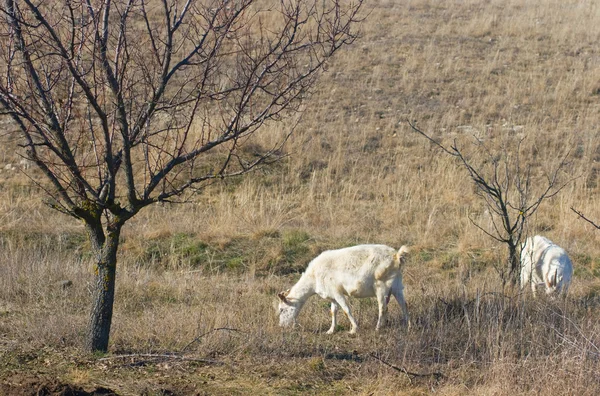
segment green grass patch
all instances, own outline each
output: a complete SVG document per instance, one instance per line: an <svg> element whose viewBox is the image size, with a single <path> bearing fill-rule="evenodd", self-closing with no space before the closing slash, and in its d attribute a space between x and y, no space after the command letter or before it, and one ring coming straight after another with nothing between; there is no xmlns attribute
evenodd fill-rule
<svg viewBox="0 0 600 396"><path fill-rule="evenodd" d="M197 235L189 233L179 233L161 236L149 239L139 239L135 237L123 242L123 252L137 263L154 268L173 269L183 268L205 270L210 273L220 272L241 273L253 266L258 273L283 274L301 272L314 254L314 241L307 232L296 230L281 232L276 232L257 235L236 237L226 241L201 240Z"/></svg>
<svg viewBox="0 0 600 396"><path fill-rule="evenodd" d="M299 230L290 230L283 233L278 244L278 248L279 252L276 256L271 258L268 264L268 270L273 273L281 275L286 274L302 272L306 267L309 261L315 256L314 241L307 232Z"/></svg>

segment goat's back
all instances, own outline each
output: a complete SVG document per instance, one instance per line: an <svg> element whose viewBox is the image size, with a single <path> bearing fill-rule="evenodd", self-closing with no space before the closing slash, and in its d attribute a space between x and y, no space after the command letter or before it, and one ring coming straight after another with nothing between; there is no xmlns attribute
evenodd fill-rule
<svg viewBox="0 0 600 396"><path fill-rule="evenodd" d="M402 287L402 275L400 263L401 259L395 249L385 245L358 245L351 247L326 251L317 256L308 266L305 274L315 280L315 292L325 298L330 297L338 293L361 298L374 296L378 287L389 288L396 284L398 288Z"/></svg>
<svg viewBox="0 0 600 396"><path fill-rule="evenodd" d="M307 268L307 272L326 272L330 273L335 272L343 272L352 273L357 275L373 273L381 266L393 266L396 251L394 248L384 245L364 244L340 249L325 251L310 262Z"/></svg>

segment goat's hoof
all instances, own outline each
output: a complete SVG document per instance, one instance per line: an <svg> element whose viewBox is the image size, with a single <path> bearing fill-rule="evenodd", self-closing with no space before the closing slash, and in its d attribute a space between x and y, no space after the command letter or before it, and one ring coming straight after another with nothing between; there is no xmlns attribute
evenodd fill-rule
<svg viewBox="0 0 600 396"><path fill-rule="evenodd" d="M325 333L328 334L329 334L329 335L334 333L334 329L330 329Z"/></svg>

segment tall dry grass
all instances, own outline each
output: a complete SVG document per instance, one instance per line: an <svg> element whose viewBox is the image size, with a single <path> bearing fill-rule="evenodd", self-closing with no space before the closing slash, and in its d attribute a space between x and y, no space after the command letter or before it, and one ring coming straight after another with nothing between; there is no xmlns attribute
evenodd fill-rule
<svg viewBox="0 0 600 396"><path fill-rule="evenodd" d="M456 258L448 258L437 268L425 253L412 259L407 269L406 285L412 325L408 328L402 328L400 308L395 303L390 306L390 324L381 332L376 332L377 308L375 300L354 300L353 307L361 329L357 336L348 336L349 322L343 317L336 335L325 335L329 322L329 303L314 296L300 314L298 327L284 332L278 327L274 306L276 293L292 284L298 276L206 275L195 270L160 271L131 264L123 266L119 275L111 351L112 355L173 354L226 363L228 368L199 366L196 370L176 361L167 367L148 364L134 370L135 362L120 364L110 356L100 363L82 363L76 348L81 345L87 312L85 308L89 292L86 285L90 275L81 262L56 253L3 256L1 300L3 304L1 325L4 376L17 370L48 373L89 384L103 383L124 394L140 394L143 384L153 384L158 370L169 376L185 375L192 384L202 375L228 379L228 387L209 380L214 392L266 389L268 393L342 393L352 390L360 394L439 391L445 394L573 393L596 394L600 387L597 375L600 339L597 311L600 306L600 290L576 282L569 298L552 300L502 292L496 275L476 260L468 264ZM401 375L379 359L423 376ZM66 278L72 280L74 285L64 289L54 281ZM49 368L45 362L56 360L58 355L63 357L55 367Z"/></svg>
<svg viewBox="0 0 600 396"><path fill-rule="evenodd" d="M598 377L600 285L600 233L574 215L571 206L599 221L600 99L600 7L591 0L373 1L359 42L334 60L312 96L286 150L290 155L284 162L241 179L210 186L191 204L155 206L139 214L125 229L119 264L111 349L112 354L184 352L191 356L230 362L230 369L201 367L198 382L212 393L247 390L269 393L326 393L395 394L399 392L459 394L598 394ZM38 370L58 355L77 355L87 320L90 281L89 254L82 226L44 207L39 193L19 171L5 168L9 163L19 167L19 159L10 140L0 147L0 352L5 357L0 377L13 370ZM456 140L476 163L484 159L471 143L474 135L493 147L513 145L522 137L524 158L541 186L545 173L567 152L570 163L562 179L569 182L559 195L544 203L530 220L529 231L546 235L569 251L577 270L568 300L533 299L502 288L495 267L504 265L505 249L473 226L469 217L484 226L490 221L465 171L412 131L405 120L412 120L446 145ZM398 328L398 306L392 306L392 326L379 335L373 330L377 312L375 301L353 301L362 332L356 337L346 336L347 321L335 337L323 334L329 326L328 304L314 297L301 313L299 328L287 333L279 330L272 305L277 292L290 286L311 257L324 249L365 242L418 246L405 275L412 327ZM154 369L131 371L114 366L77 365L60 360L51 371L70 381L90 382L96 377L124 393L138 394L156 382ZM445 379L405 376L370 355L416 372L443 372ZM266 145L291 125L268 125L254 143ZM191 371L172 366L169 374ZM74 284L64 289L59 282L68 279Z"/></svg>

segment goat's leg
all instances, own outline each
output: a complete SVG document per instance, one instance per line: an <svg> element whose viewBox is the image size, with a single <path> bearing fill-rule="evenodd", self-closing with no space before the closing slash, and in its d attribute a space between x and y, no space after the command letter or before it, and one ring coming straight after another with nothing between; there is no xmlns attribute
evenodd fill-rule
<svg viewBox="0 0 600 396"><path fill-rule="evenodd" d="M332 334L335 332L336 326L336 316L339 306L335 301L332 301L331 305L331 309L332 323L330 328L327 332L327 334Z"/></svg>
<svg viewBox="0 0 600 396"><path fill-rule="evenodd" d="M378 321L376 327L376 331L380 330L381 327L385 325L386 321L387 313L388 309L387 304L389 301L390 295L388 291L383 288L377 288L376 293L378 304L379 310L379 314Z"/></svg>
<svg viewBox="0 0 600 396"><path fill-rule="evenodd" d="M352 315L350 308L350 307L345 296L340 294L341 295L336 296L335 300L337 303L341 308L348 318L351 324L351 329L349 332L350 334L354 334L358 331L358 326L356 321Z"/></svg>
<svg viewBox="0 0 600 396"><path fill-rule="evenodd" d="M393 289L392 287L392 292L397 301L401 307L403 315L403 324L407 326L411 325L410 324L410 319L407 305L403 292L403 288L401 287L394 287Z"/></svg>

